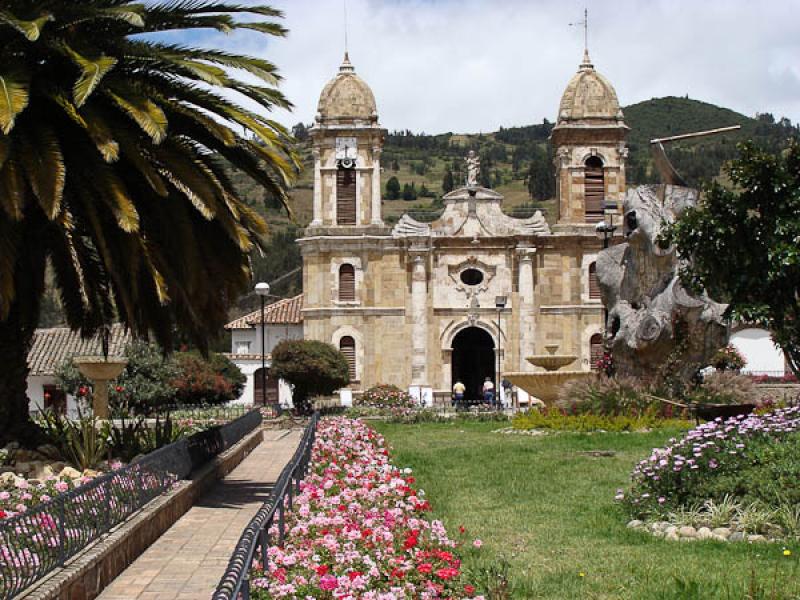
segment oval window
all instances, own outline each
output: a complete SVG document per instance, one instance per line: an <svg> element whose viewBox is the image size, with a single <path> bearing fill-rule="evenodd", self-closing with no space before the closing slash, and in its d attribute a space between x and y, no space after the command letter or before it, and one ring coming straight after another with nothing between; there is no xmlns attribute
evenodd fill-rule
<svg viewBox="0 0 800 600"><path fill-rule="evenodd" d="M484 277L483 273L477 269L471 268L465 270L461 272L460 277L461 280L464 284L472 286L479 285L483 281Z"/></svg>

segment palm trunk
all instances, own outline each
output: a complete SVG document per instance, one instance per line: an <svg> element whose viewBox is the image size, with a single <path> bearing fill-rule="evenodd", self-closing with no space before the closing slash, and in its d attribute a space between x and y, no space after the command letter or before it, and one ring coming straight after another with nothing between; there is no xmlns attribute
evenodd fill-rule
<svg viewBox="0 0 800 600"><path fill-rule="evenodd" d="M10 441L19 441L26 445L34 444L38 436L38 429L29 418L28 399L26 391L28 371L27 356L31 346L35 329L24 324L18 302L14 301L9 316L5 321L0 321L0 446Z"/></svg>

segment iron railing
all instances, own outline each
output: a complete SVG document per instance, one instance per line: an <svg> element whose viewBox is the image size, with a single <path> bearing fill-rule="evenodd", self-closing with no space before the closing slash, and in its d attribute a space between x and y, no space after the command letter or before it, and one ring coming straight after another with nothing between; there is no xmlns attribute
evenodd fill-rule
<svg viewBox="0 0 800 600"><path fill-rule="evenodd" d="M257 556L266 571L268 567L268 550L272 542L269 532L273 525L277 525L277 545L283 544L285 537L285 512L291 509L294 497L299 491L299 486L308 471L320 413L315 412L305 430L301 441L292 458L282 471L271 492L269 499L265 502L245 529L240 538L230 560L227 568L213 596L213 600L250 600L250 570Z"/></svg>
<svg viewBox="0 0 800 600"><path fill-rule="evenodd" d="M104 474L15 516L0 521L0 591L3 599L11 599L56 568L64 566L65 562L156 497L168 490L180 479L188 477L192 471L236 443L262 423L259 410L253 410L230 423L207 430L167 445L118 470Z"/></svg>

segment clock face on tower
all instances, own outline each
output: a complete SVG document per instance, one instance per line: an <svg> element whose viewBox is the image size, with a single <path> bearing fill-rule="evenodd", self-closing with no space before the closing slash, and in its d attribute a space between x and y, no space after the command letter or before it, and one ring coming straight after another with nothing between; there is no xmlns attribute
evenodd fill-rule
<svg viewBox="0 0 800 600"><path fill-rule="evenodd" d="M357 157L357 141L355 137L337 137L336 140L335 156L336 160L355 160Z"/></svg>

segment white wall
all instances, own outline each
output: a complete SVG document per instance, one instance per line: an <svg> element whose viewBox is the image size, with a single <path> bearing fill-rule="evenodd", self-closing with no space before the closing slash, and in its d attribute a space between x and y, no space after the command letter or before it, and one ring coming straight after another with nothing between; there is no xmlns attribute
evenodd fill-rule
<svg viewBox="0 0 800 600"><path fill-rule="evenodd" d="M236 354L250 353L251 354L261 354L261 326L256 326L246 330L232 330L232 336L231 353ZM265 331L266 343L265 350L267 354L271 353L274 347L281 341L287 339L303 339L303 328L302 324L294 324L290 325L269 325L265 326ZM250 342L249 351L243 351L239 346L245 342Z"/></svg>
<svg viewBox="0 0 800 600"><path fill-rule="evenodd" d="M746 365L743 370L754 374L765 373L774 374L778 372L783 373L785 369L785 361L783 353L773 342L769 331L757 328L748 328L733 333L730 338L730 342L746 360Z"/></svg>
<svg viewBox="0 0 800 600"><path fill-rule="evenodd" d="M29 411L40 411L44 410L44 385L54 385L58 382L55 376L34 376L32 375L27 377L27 395L29 399ZM76 400L72 395L67 395L67 415L72 418L76 418L78 413Z"/></svg>
<svg viewBox="0 0 800 600"><path fill-rule="evenodd" d="M244 360L238 359L232 361L242 372L247 377L246 382L241 395L234 403L241 404L255 404L255 380L254 376L256 371L261 368L261 360ZM292 389L284 380L280 380L278 394L280 404L285 407L292 407ZM270 368L270 361L266 361L267 368Z"/></svg>

